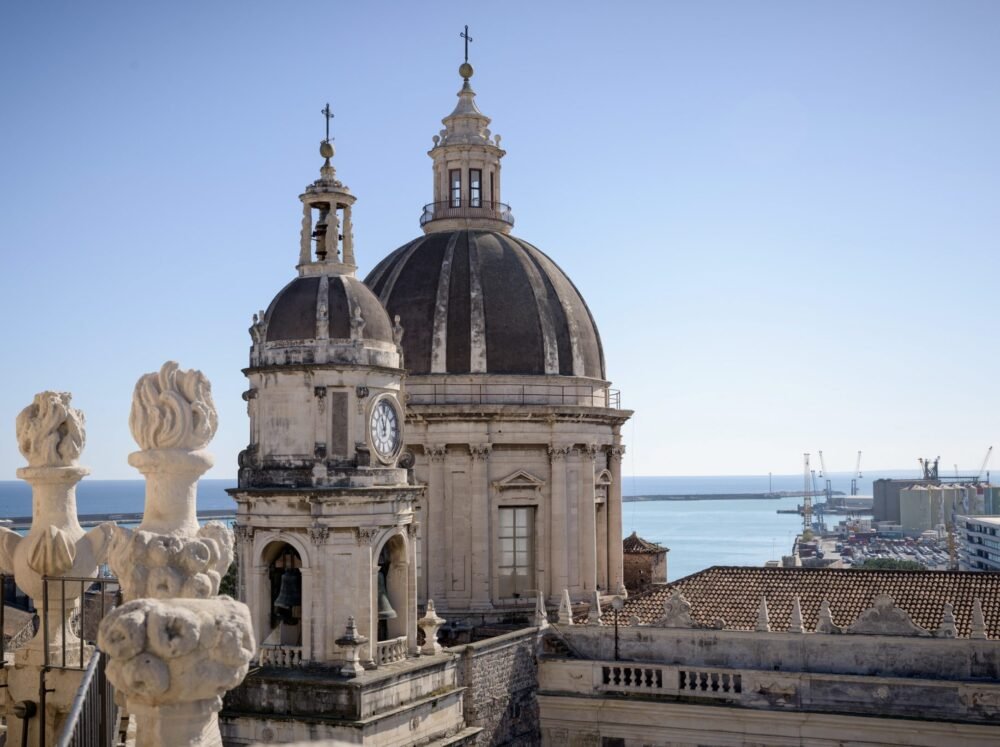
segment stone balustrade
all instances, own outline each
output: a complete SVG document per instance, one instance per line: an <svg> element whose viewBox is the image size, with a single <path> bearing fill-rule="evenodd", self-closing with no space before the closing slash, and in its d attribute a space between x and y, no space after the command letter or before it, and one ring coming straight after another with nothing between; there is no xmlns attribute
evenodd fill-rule
<svg viewBox="0 0 1000 747"><path fill-rule="evenodd" d="M403 660L407 657L407 639L405 635L397 638L381 641L376 644L376 661L379 666Z"/></svg>
<svg viewBox="0 0 1000 747"><path fill-rule="evenodd" d="M286 668L293 668L301 666L303 662L302 646L289 646L269 644L262 644L259 648L259 662L261 666L279 667Z"/></svg>
<svg viewBox="0 0 1000 747"><path fill-rule="evenodd" d="M736 699L742 693L742 677L739 671L718 669L682 669L676 666L624 663L620 662L613 664L602 664L598 690L609 693L631 693L724 699Z"/></svg>
<svg viewBox="0 0 1000 747"><path fill-rule="evenodd" d="M865 714L876 702L884 716L935 719L960 718L964 721L995 723L1000 714L1000 684L994 679L937 680L924 678L893 677L800 671L780 671L747 668L731 669L669 665L637 661L594 661L567 659L559 657L542 657L539 661L539 688L541 693L587 697L640 695L667 700L712 700L750 708L792 708L805 711Z"/></svg>

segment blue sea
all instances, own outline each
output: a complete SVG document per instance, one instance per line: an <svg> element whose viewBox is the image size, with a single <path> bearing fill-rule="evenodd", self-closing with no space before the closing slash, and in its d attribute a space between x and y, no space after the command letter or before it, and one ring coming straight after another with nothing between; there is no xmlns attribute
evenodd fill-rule
<svg viewBox="0 0 1000 747"><path fill-rule="evenodd" d="M712 565L759 565L788 553L801 520L796 514L777 514L778 508L794 508L802 501L798 497L772 500L626 501L623 507L623 531L626 536L634 530L642 537L668 546L668 578L674 580ZM803 489L802 475L775 475L765 476L623 476L624 496L667 494L705 494L759 492ZM143 511L145 483L140 480L103 481L85 479L76 488L79 514L134 513ZM29 516L31 512L31 488L22 481L0 481L0 518ZM208 479L199 481L198 505L200 509L235 509L234 503L224 490L235 486L235 480ZM871 495L871 480L880 477L918 477L915 470L908 473L901 471L867 473L859 485L859 493ZM832 488L849 494L851 474L832 473Z"/></svg>

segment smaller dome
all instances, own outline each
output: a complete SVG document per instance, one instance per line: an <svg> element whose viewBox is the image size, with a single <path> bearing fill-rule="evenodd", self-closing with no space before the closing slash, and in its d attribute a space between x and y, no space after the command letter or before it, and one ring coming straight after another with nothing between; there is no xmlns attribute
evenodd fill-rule
<svg viewBox="0 0 1000 747"><path fill-rule="evenodd" d="M266 326L264 342L273 342L315 339L322 336L324 323L327 338L347 340L352 339L352 325L362 327L358 336L362 339L390 343L394 342L392 325L383 306L368 287L356 278L346 275L308 275L294 279L277 294L264 315ZM326 313L322 314L321 301L325 289Z"/></svg>

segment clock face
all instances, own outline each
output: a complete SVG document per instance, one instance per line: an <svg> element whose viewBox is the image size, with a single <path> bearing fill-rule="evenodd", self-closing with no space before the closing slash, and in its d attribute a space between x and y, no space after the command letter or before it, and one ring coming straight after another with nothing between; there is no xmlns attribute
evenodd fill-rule
<svg viewBox="0 0 1000 747"><path fill-rule="evenodd" d="M399 417L395 408L388 398L383 398L376 403L372 410L370 425L370 431L372 444L377 453L384 458L392 457L398 450L401 440L401 431Z"/></svg>

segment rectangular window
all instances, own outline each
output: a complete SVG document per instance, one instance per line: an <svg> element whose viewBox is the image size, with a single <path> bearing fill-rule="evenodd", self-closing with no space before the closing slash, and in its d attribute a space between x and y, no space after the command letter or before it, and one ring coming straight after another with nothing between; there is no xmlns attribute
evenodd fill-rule
<svg viewBox="0 0 1000 747"><path fill-rule="evenodd" d="M499 561L498 565L499 583L499 596L503 598L528 598L534 589L534 507L499 508Z"/></svg>
<svg viewBox="0 0 1000 747"><path fill-rule="evenodd" d="M450 206L456 208L461 206L461 171L457 169L454 169L449 171L450 177Z"/></svg>
<svg viewBox="0 0 1000 747"><path fill-rule="evenodd" d="M482 191L481 170L477 169L470 169L469 176L469 183L470 187L469 198L469 206L478 208L482 206Z"/></svg>

